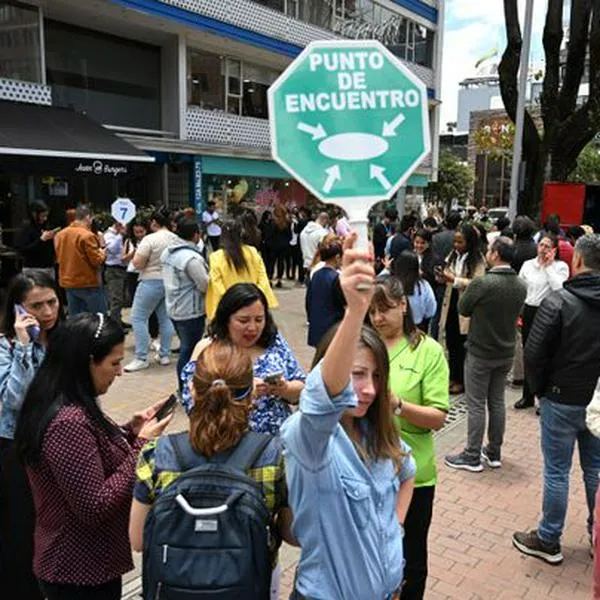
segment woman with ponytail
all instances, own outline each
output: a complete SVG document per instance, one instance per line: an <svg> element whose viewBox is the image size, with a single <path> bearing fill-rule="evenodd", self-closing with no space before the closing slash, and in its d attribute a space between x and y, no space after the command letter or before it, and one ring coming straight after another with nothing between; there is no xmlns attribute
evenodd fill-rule
<svg viewBox="0 0 600 600"><path fill-rule="evenodd" d="M254 377L252 361L247 351L226 341L215 340L204 348L198 356L190 383L192 407L189 413L190 427L186 442L195 454L210 460L219 454L232 452L249 431L248 418L252 408ZM139 551L143 549L144 524L151 507L157 499L183 472L178 462L172 436L166 436L150 442L143 448L139 459L130 520L130 538L133 549ZM279 571L276 565L277 554L281 538L293 541L289 530L291 515L287 505L287 497L281 441L272 437L247 474L258 483L262 489L267 507L271 515L270 530L272 564L274 568L272 581L271 598L279 599Z"/></svg>

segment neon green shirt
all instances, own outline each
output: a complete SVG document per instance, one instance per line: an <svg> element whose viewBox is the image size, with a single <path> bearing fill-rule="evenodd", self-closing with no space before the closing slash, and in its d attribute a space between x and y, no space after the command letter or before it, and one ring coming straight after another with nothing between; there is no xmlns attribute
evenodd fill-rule
<svg viewBox="0 0 600 600"><path fill-rule="evenodd" d="M445 411L449 410L449 367L442 348L433 338L425 336L415 349L411 349L408 340L404 339L388 350L390 361L390 390L405 402L423 406L433 407ZM400 430L402 439L410 446L417 465L415 487L435 486L437 476L436 461L433 434L431 430L414 426L401 417L395 417L396 423Z"/></svg>

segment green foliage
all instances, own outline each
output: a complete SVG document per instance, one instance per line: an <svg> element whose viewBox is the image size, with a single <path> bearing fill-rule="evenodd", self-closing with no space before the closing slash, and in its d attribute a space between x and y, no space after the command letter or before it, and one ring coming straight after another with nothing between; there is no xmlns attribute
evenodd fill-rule
<svg viewBox="0 0 600 600"><path fill-rule="evenodd" d="M600 182L600 148L594 143L589 143L584 149L578 157L576 168L569 174L569 181L573 182L588 183L596 183Z"/></svg>
<svg viewBox="0 0 600 600"><path fill-rule="evenodd" d="M448 150L441 150L439 158L439 164L438 181L430 183L428 187L428 196L433 200L448 206L455 200L465 202L469 200L473 189L474 175L471 168Z"/></svg>

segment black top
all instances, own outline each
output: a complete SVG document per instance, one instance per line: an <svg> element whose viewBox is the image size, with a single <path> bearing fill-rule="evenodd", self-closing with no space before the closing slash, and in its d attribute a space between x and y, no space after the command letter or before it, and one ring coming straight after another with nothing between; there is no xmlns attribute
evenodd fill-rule
<svg viewBox="0 0 600 600"><path fill-rule="evenodd" d="M310 281L307 293L307 310L309 323L308 336L308 344L313 347L317 346L323 336L333 325L342 320L345 308L345 299L340 285L338 272L333 268L326 266L315 272Z"/></svg>
<svg viewBox="0 0 600 600"><path fill-rule="evenodd" d="M575 276L564 283L564 287L548 296L540 305L528 337L524 352L525 374L533 392L540 397L544 397L562 404L585 406L591 401L597 381L600 376L600 335L600 274L586 273Z"/></svg>
<svg viewBox="0 0 600 600"><path fill-rule="evenodd" d="M20 252L23 258L23 266L30 268L50 268L54 266L55 262L55 257L54 244L53 240L41 241L42 228L35 223L31 222L24 226L19 235L16 247Z"/></svg>

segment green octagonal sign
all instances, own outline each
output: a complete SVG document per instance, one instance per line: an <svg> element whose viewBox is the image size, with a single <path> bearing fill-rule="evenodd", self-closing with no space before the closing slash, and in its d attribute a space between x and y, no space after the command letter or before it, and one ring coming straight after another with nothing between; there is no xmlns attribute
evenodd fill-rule
<svg viewBox="0 0 600 600"><path fill-rule="evenodd" d="M427 90L424 83L378 41L325 41L310 43L268 90L272 152L275 160L322 201L339 204L352 213L364 212L375 202L388 198L403 185L430 150Z"/></svg>

